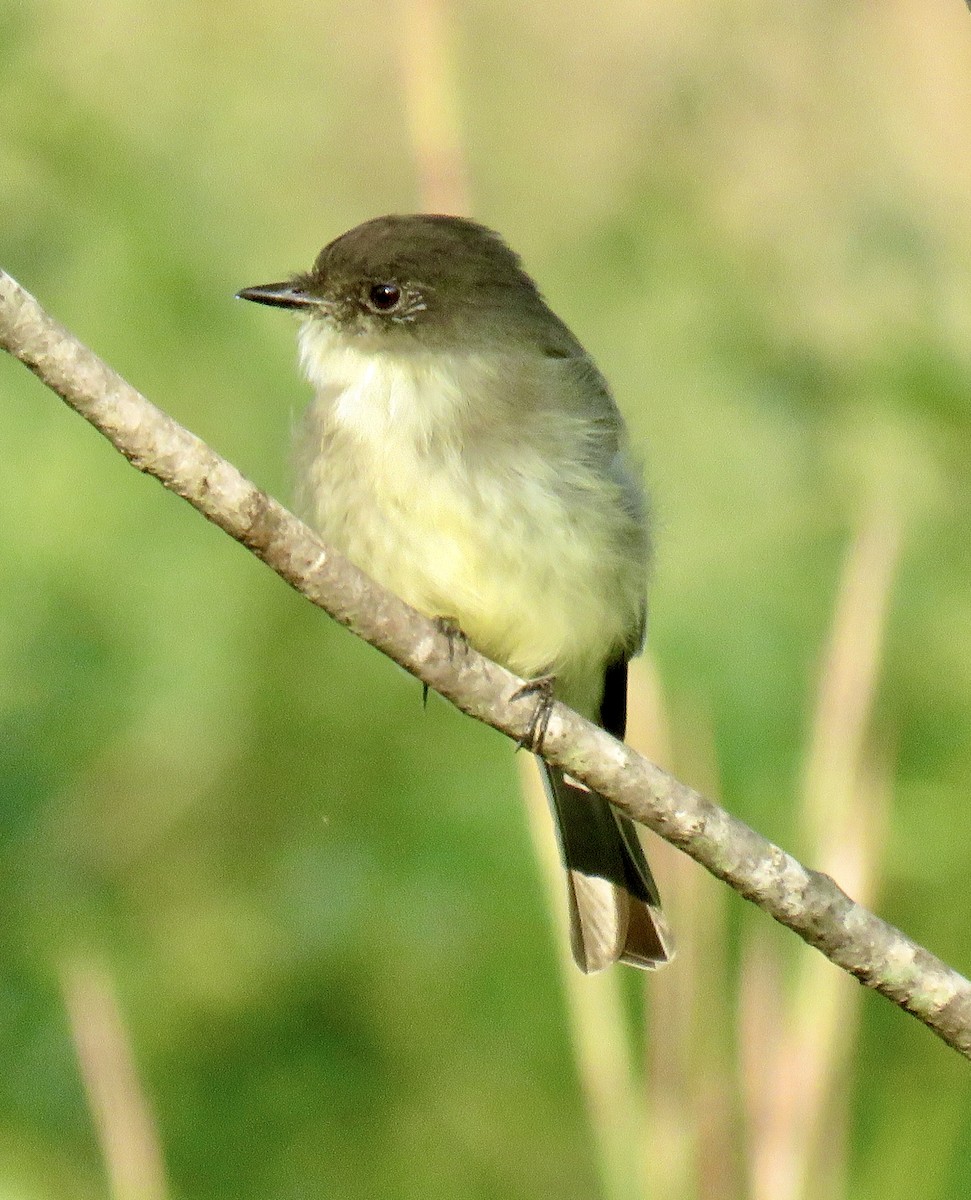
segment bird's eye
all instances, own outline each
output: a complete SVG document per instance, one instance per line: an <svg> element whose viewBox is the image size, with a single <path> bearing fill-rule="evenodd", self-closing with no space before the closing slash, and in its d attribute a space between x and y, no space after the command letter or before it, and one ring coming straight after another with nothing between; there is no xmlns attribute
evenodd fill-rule
<svg viewBox="0 0 971 1200"><path fill-rule="evenodd" d="M367 304L373 311L381 313L389 313L398 307L402 298L401 290L396 284L384 282L371 285L367 292Z"/></svg>

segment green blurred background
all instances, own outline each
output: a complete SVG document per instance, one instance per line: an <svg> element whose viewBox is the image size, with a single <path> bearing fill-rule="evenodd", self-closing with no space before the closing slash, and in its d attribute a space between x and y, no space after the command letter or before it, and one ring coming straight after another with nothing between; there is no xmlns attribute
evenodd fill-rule
<svg viewBox="0 0 971 1200"><path fill-rule="evenodd" d="M654 492L658 531L650 640L681 754L673 765L774 840L811 857L797 812L819 672L848 544L876 505L899 529L900 549L867 747L887 773L890 805L875 906L961 970L971 955L971 24L961 1L614 0L359 3L0 0L0 264L134 384L274 494L287 497L289 428L305 399L288 319L233 302L236 289L306 267L322 244L365 217L450 202L502 231L612 381ZM159 1196L109 1183L64 1004L75 1005L75 1033L114 994L163 1150L171 1197L227 1199L596 1197L605 1186L572 1044L557 951L508 743L433 699L423 713L418 684L307 605L247 553L126 463L13 360L2 360L0 382L0 1200ZM846 1196L963 1197L971 1193L971 1115L967 1063L882 999L867 993L836 1087L845 1107ZM746 932L769 921L729 898L725 975L696 963L695 1013L731 1058ZM639 975L620 982L637 1047L665 1042L663 1023L641 1029ZM716 1186L694 1180L671 1195L756 1195L735 1159ZM677 1134L705 1142L704 1111ZM795 938L770 938L790 972ZM663 1115L644 1133L644 1156L666 1127Z"/></svg>

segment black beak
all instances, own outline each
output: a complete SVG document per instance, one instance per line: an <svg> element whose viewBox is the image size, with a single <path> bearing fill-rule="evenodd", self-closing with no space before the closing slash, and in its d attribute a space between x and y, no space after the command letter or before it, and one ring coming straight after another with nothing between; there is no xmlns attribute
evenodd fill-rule
<svg viewBox="0 0 971 1200"><path fill-rule="evenodd" d="M290 282L280 282L244 288L235 295L239 298L271 306L293 309L312 307L319 303L318 299L310 295L297 284Z"/></svg>

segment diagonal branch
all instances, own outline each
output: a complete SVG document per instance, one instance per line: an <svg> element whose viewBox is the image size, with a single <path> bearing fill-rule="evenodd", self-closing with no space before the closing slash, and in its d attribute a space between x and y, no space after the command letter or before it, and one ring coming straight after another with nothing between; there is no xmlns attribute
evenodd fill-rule
<svg viewBox="0 0 971 1200"><path fill-rule="evenodd" d="M523 681L472 650L457 656L450 652L449 638L436 625L384 590L317 538L313 532L200 440L150 403L50 317L10 276L0 270L0 344L99 430L138 469L153 476L254 553L300 593L475 718L519 740L527 735L533 702L514 698ZM849 898L828 876L810 870L746 825L561 704L555 704L544 742L544 756L610 799L621 810L667 839L851 974L914 1015L959 1052L971 1059L971 983L935 956Z"/></svg>

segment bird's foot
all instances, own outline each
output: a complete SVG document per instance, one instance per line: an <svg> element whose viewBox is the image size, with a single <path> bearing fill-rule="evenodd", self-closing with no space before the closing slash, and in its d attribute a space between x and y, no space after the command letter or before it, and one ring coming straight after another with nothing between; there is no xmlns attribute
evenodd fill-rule
<svg viewBox="0 0 971 1200"><path fill-rule="evenodd" d="M526 732L517 742L517 749L527 749L536 754L541 756L543 744L550 720L555 699L554 693L555 675L549 674L528 681L515 691L510 698L513 702L531 696L536 697L536 704L527 726Z"/></svg>
<svg viewBox="0 0 971 1200"><path fill-rule="evenodd" d="M447 616L437 616L432 620L439 632L446 636L448 647L448 659L450 664L454 662L457 651L465 652L469 646L468 639L455 618ZM427 707L429 688L428 684L423 682L422 687L422 697L423 707Z"/></svg>
<svg viewBox="0 0 971 1200"><path fill-rule="evenodd" d="M447 639L449 662L453 662L457 651L465 652L469 647L469 641L456 618L449 616L439 616L434 618L434 623L438 629Z"/></svg>

